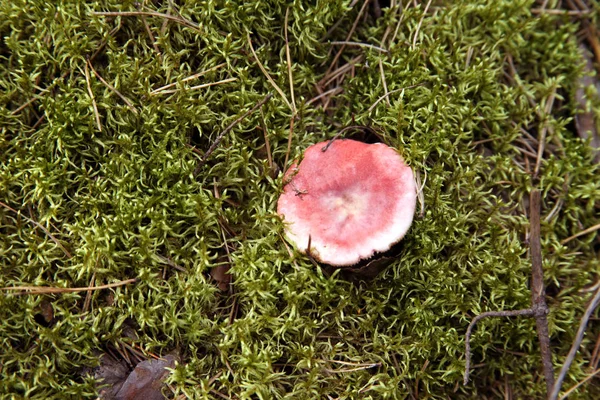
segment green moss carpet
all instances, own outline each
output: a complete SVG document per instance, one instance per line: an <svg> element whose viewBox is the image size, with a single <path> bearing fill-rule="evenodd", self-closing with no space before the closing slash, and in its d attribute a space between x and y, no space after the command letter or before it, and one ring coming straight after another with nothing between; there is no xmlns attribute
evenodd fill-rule
<svg viewBox="0 0 600 400"><path fill-rule="evenodd" d="M473 317L485 311L530 307L529 194L534 188L542 190L541 233L553 363L558 371L568 352L600 271L598 231L571 237L600 223L600 171L592 145L579 136L575 117L587 110L597 128L600 105L594 85L586 86L584 110L575 95L587 71L582 53L583 29L598 25L600 4L588 1L589 12L569 15L556 4L521 0L404 2L300 1L79 1L4 0L0 2L0 287L36 286L66 288L113 285L105 289L39 294L13 290L0 291L0 397L5 399L96 398L98 388L92 371L104 353L139 359L176 353L179 359L163 391L172 398L297 399L538 398L545 388L534 318L493 318L480 321L472 336L473 365L470 384L463 386L465 331ZM274 209L282 187L281 172L311 144L329 139L346 125L368 125L401 154L419 176L423 189L415 220L395 261L374 280L354 283L323 271L283 241L283 226ZM566 390L595 371L593 352L600 329L596 312L562 389ZM570 394L572 399L599 398L598 381L590 380ZM218 142L219 134L271 92L270 101L235 124Z"/></svg>

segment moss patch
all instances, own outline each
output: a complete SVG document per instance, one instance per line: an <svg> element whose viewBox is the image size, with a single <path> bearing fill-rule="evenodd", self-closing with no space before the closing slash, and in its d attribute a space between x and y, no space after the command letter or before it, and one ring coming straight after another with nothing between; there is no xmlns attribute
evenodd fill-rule
<svg viewBox="0 0 600 400"><path fill-rule="evenodd" d="M478 325L472 340L475 367L469 387L460 385L464 364L464 334L471 317L487 310L526 308L530 304L527 199L533 186L543 190L542 240L555 366L561 366L590 294L581 290L596 281L600 265L595 232L561 245L562 240L600 222L600 168L592 162L592 149L575 134L573 96L583 69L576 38L580 20L560 15L532 14L533 1L465 1L434 4L424 16L424 6L384 8L379 19L367 8L350 40L384 46L389 52L347 45L336 67L353 62L342 81L322 82L321 89L337 93L327 101L313 100L339 47L327 42L345 39L363 3L350 8L350 1L315 1L305 4L274 1L218 2L136 5L132 2L96 2L64 1L57 5L21 0L0 3L0 201L20 212L0 208L0 287L26 285L82 287L138 278L135 284L92 293L86 308L86 292L51 295L0 295L0 393L31 398L94 398L94 381L80 372L98 363L98 352L134 344L157 355L179 350L183 360L169 379L176 396L216 397L215 392L245 398L407 398L410 393L437 398L499 397L509 389L516 398L535 398L544 389L534 319L488 319ZM263 75L249 48L247 34L266 70L291 103L283 26L288 6L290 51L297 117L293 128L290 158L298 157L308 145L332 137L340 127L354 123L373 126L422 176L425 208L407 235L400 258L373 282L354 285L316 269L307 258L289 253L281 237L282 225L274 210L282 182L270 174L265 136L275 164L284 168L292 111ZM271 91L275 96L259 111L247 117L230 132L195 177L197 162L222 130ZM589 359L599 328L594 321L564 387L569 387L590 373ZM209 274L212 267L229 264L234 286L229 293L221 293ZM93 11L153 11L192 21L194 26L156 16L100 16ZM131 105L87 71L101 126L99 130L86 78L86 60L92 56L91 64ZM151 94L152 90L221 65L195 80L175 85L176 93ZM597 385L580 388L572 398L600 397ZM545 147L535 175L539 137L545 135ZM28 218L39 222L63 245L63 249ZM190 87L232 78L237 80L199 89ZM135 328L137 340L123 333L129 325ZM390 97L371 107L385 92L383 76Z"/></svg>

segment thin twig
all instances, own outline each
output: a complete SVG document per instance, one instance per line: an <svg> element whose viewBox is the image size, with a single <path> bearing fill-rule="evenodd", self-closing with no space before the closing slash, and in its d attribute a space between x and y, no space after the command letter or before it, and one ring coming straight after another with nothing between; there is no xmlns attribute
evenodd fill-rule
<svg viewBox="0 0 600 400"><path fill-rule="evenodd" d="M354 46L363 47L376 50L383 53L389 53L389 51L381 47L374 45L366 43L355 42L349 41L332 41L329 43L333 45Z"/></svg>
<svg viewBox="0 0 600 400"><path fill-rule="evenodd" d="M588 322L592 314L600 302L600 285L599 285L582 318L576 335L576 338L572 345L565 361L559 373L555 384L554 384L549 397L550 400L556 400L563 381L571 365L574 360L583 339Z"/></svg>
<svg viewBox="0 0 600 400"><path fill-rule="evenodd" d="M247 38L249 46L254 57L259 67L269 82L282 98L289 108L294 114L294 109L279 86L275 82L268 73L262 64L257 56L252 44L251 38L249 33L247 31Z"/></svg>
<svg viewBox="0 0 600 400"><path fill-rule="evenodd" d="M475 317L471 322L468 327L465 338L465 353L466 363L463 382L466 386L469 381L469 376L471 365L471 353L470 340L473 329L478 321L484 318L489 317L502 317L525 316L531 316L535 315L535 311L531 308L527 309L507 311L491 311L482 313Z"/></svg>
<svg viewBox="0 0 600 400"><path fill-rule="evenodd" d="M237 80L237 78L230 78L219 81L213 82L198 85L187 88L188 91L195 90L227 83L232 82ZM154 91L150 93L150 95L169 94L176 93L182 91L179 89L173 89L169 90L163 90L154 92Z"/></svg>
<svg viewBox="0 0 600 400"><path fill-rule="evenodd" d="M226 65L226 63L221 63L221 64L187 77L177 82L174 82L161 87L151 91L150 94L152 95L157 93L163 90L168 89L180 83L186 82L197 78L204 75L209 72L213 71Z"/></svg>
<svg viewBox="0 0 600 400"><path fill-rule="evenodd" d="M87 291L100 290L122 286L136 282L138 278L127 279L129 280L120 281L115 283L98 286L88 287L66 288L55 287L33 286L22 286L6 287L0 288L0 290L5 290L9 291L18 290L25 291L24 294L49 294L70 293Z"/></svg>
<svg viewBox="0 0 600 400"><path fill-rule="evenodd" d="M145 16L153 16L167 19L178 23L185 26L193 29L200 33L205 33L201 30L199 25L193 22L186 19L168 14L146 11L134 11L132 12L93 12L90 14L97 16L122 17Z"/></svg>
<svg viewBox="0 0 600 400"><path fill-rule="evenodd" d="M433 0L429 0L425 7L425 8L421 17L418 24L413 37L412 48L412 50L414 50L416 46L416 44L418 37L419 32L422 25L422 23Z"/></svg>
<svg viewBox="0 0 600 400"><path fill-rule="evenodd" d="M126 104L135 114L139 114L133 103L118 91L114 86L109 83L104 79L102 77L94 68L90 61L88 59L88 64L90 68L97 78L107 87L121 98Z"/></svg>
<svg viewBox="0 0 600 400"><path fill-rule="evenodd" d="M580 232L561 241L561 245L563 245L578 237L582 236L600 229L600 224L597 224Z"/></svg>
<svg viewBox="0 0 600 400"><path fill-rule="evenodd" d="M249 115L253 113L257 109L263 105L273 96L270 92L267 96L266 96L249 110L244 113L223 130L217 137L214 142L210 147L204 154L195 171L194 172L194 176L198 174L210 155L211 155L220 143L224 136L236 126L240 122Z"/></svg>
<svg viewBox="0 0 600 400"><path fill-rule="evenodd" d="M65 254L68 258L72 258L72 256L62 244L42 225L36 221L24 215L15 209L0 201L0 206L1 206L21 216L29 222L33 224L43 230L54 243L61 248L61 249Z"/></svg>
<svg viewBox="0 0 600 400"><path fill-rule="evenodd" d="M94 94L91 87L89 71L87 63L84 66L85 77L87 85L88 92L92 101L93 110L95 115L95 119L98 127L99 132L102 132L102 126L100 121L100 117L97 106Z"/></svg>
<svg viewBox="0 0 600 400"><path fill-rule="evenodd" d="M295 105L294 87L292 69L290 52L288 38L288 26L289 6L286 10L284 26L285 41L286 51L286 55L288 71L290 89L291 97L291 102L293 115L296 115L297 111L296 104Z"/></svg>
<svg viewBox="0 0 600 400"><path fill-rule="evenodd" d="M532 303L532 309L537 311L535 317L538 337L540 344L540 349L547 391L547 394L551 392L554 385L554 376L547 318L549 310L545 298L545 291L543 279L540 226L541 204L541 195L539 190L532 190L530 197L530 249L532 264L532 279L531 283Z"/></svg>

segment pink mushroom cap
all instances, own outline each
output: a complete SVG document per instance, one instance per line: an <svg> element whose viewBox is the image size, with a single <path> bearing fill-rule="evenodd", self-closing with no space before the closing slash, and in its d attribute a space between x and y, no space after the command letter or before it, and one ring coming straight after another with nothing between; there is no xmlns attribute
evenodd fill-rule
<svg viewBox="0 0 600 400"><path fill-rule="evenodd" d="M286 226L286 237L302 253L308 252L318 261L335 266L349 266L371 257L378 252L385 252L402 239L411 225L416 205L417 191L413 173L396 150L382 143L370 144L347 139L333 141L324 152L323 148L330 142L323 142L312 145L305 152L304 157L299 164L293 164L284 177L284 190L278 201L277 213L282 215Z"/></svg>

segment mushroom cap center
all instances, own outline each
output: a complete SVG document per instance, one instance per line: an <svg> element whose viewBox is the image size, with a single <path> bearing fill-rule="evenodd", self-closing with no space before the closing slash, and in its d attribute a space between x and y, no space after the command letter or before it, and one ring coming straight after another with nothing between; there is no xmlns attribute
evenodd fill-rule
<svg viewBox="0 0 600 400"><path fill-rule="evenodd" d="M406 166L401 156L393 149L383 144L367 144L350 140L337 140L323 153L324 143L319 143L308 148L301 163L290 168L285 178L288 182L278 203L278 210L288 225L285 233L300 251L306 251L310 237L312 255L321 261L334 265L351 265L378 252L387 250L403 237L411 223L416 201L416 192L412 170Z"/></svg>

